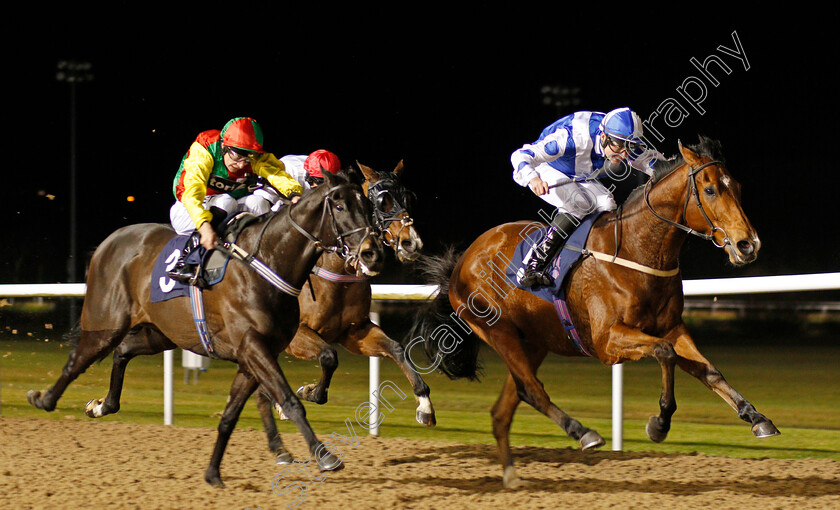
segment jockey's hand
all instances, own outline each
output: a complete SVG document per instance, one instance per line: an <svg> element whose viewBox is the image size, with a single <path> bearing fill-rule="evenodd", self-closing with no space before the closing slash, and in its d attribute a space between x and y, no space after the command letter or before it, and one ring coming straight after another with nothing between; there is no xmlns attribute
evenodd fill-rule
<svg viewBox="0 0 840 510"><path fill-rule="evenodd" d="M299 202L301 197L299 196L301 195L294 195L290 200L292 204L295 204Z"/></svg>
<svg viewBox="0 0 840 510"><path fill-rule="evenodd" d="M200 242L203 247L208 250L212 249L216 246L218 242L218 238L213 228L209 222L204 222L198 229L201 237Z"/></svg>
<svg viewBox="0 0 840 510"><path fill-rule="evenodd" d="M543 195L548 193L549 187L547 183L538 176L533 178L529 181L529 185L533 192L537 195Z"/></svg>

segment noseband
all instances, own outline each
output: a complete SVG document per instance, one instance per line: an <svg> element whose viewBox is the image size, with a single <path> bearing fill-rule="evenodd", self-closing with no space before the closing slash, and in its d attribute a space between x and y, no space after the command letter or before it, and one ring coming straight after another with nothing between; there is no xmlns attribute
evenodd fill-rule
<svg viewBox="0 0 840 510"><path fill-rule="evenodd" d="M731 245L730 239L724 229L715 226L706 212L700 200L699 193L696 182L696 175L702 170L710 166L722 164L721 161L714 160L703 164L696 168L691 167L688 176L690 191L686 195L686 199L683 210L683 218L685 218L689 201L692 195L698 208L711 230L709 234L705 234L697 231L685 225L673 221L660 215L655 211L650 203L649 196L652 186L652 179L648 180L645 186L645 199L648 209L659 219L685 232L710 241L718 248L723 248L727 245ZM719 245L714 236L716 231L722 232L724 236L723 242Z"/></svg>

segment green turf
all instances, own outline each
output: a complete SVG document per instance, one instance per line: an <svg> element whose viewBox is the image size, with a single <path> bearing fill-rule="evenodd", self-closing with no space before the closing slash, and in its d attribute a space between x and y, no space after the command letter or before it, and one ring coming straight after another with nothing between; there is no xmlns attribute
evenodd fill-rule
<svg viewBox="0 0 840 510"><path fill-rule="evenodd" d="M676 378L677 411L668 440L661 444L651 443L643 430L648 417L659 412L660 369L653 360L624 365L624 451L686 452L753 458L840 458L840 346L777 345L763 349L756 345L704 348L704 354L717 365L729 382L777 425L783 435L760 440L753 437L749 429L723 401L697 381L678 370ZM414 422L415 405L408 382L389 360L381 360L381 381L393 381L406 395L405 401L386 391L394 410L384 410L380 436L442 441L492 443L489 410L500 391L506 372L498 358L490 351L481 353L486 366L482 382L452 381L438 373L425 376L437 414L437 427L429 429ZM92 367L70 386L52 414L28 406L25 393L30 389L45 389L54 383L66 361L70 347L54 339L46 340L7 331L0 340L0 412L3 416L87 420L82 408L89 399L105 397L110 373L110 358ZM554 403L586 425L599 431L611 447L611 370L590 359L551 357L542 365L539 375ZM345 419L350 418L359 434L367 433L355 420L355 409L368 399L368 359L339 350L340 366L333 379L328 405L306 404L308 417L318 435L346 432ZM175 355L174 424L191 427L216 427L236 366L216 360L195 384L184 384L179 350ZM128 367L120 413L100 420L162 424L163 355L136 358ZM546 418L527 405L520 405L514 420L511 439L513 446L573 447L577 446ZM293 386L316 381L321 373L317 363L283 357L280 364ZM252 398L244 410L239 426L261 429L261 423ZM296 433L292 423L280 422L281 433Z"/></svg>

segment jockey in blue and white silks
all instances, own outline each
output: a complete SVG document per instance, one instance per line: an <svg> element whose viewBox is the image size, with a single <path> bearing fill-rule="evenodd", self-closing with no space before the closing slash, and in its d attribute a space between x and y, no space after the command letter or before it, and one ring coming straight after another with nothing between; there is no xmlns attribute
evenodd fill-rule
<svg viewBox="0 0 840 510"><path fill-rule="evenodd" d="M517 275L520 284L526 287L551 284L550 277L544 274L545 266L582 218L593 212L615 210L616 204L611 192L597 179L612 176L627 177L627 165L651 176L653 160L660 156L656 152L647 150L642 140L643 134L642 122L638 115L628 108L618 108L607 113L582 111L562 117L544 129L537 140L518 149L511 156L514 180L521 186L529 186L536 195L557 208L557 212L542 242L532 247Z"/></svg>

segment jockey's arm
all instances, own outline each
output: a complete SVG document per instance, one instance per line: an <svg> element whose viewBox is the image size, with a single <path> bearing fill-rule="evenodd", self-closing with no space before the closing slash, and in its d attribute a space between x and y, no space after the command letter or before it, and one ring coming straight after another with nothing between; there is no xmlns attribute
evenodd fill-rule
<svg viewBox="0 0 840 510"><path fill-rule="evenodd" d="M181 196L180 200L187 210L198 230L203 223L212 221L212 214L203 207L203 202L206 196L207 185L214 163L212 156L204 147L197 143L193 143L188 156L184 163L184 190Z"/></svg>
<svg viewBox="0 0 840 510"><path fill-rule="evenodd" d="M526 144L511 155L511 163L514 169L513 178L516 183L523 187L530 186L535 193L542 194L548 191L548 185L540 177L535 168L541 164L550 162L564 155L568 140L568 132L564 129L560 129L533 144Z"/></svg>
<svg viewBox="0 0 840 510"><path fill-rule="evenodd" d="M255 174L265 178L277 191L290 198L301 195L302 191L302 187L299 182L287 173L285 169L285 165L271 153L265 153L258 158L252 165L252 169Z"/></svg>

